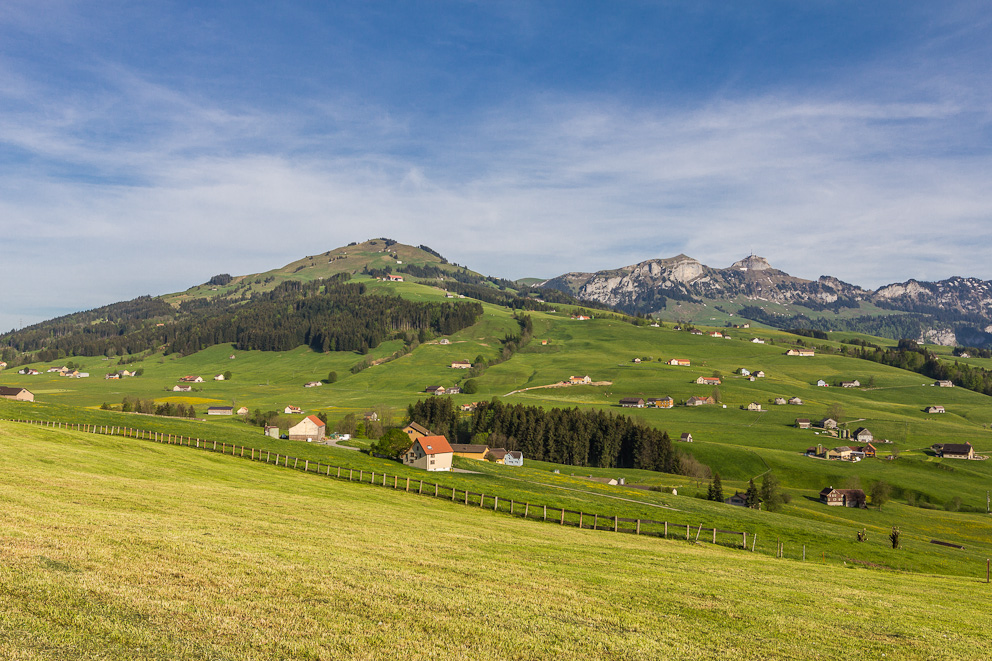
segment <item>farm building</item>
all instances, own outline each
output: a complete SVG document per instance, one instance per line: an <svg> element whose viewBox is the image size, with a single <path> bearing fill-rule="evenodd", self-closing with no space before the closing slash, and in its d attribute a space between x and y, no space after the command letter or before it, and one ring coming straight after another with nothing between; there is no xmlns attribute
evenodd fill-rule
<svg viewBox="0 0 992 661"><path fill-rule="evenodd" d="M472 366L471 362L467 360L454 361L456 362L451 363L450 367L454 369L470 369Z"/></svg>
<svg viewBox="0 0 992 661"><path fill-rule="evenodd" d="M479 460L485 460L489 450L488 445L474 444L449 444L455 456Z"/></svg>
<svg viewBox="0 0 992 661"><path fill-rule="evenodd" d="M199 376L188 375L180 378L179 381L186 383L203 383L203 378Z"/></svg>
<svg viewBox="0 0 992 661"><path fill-rule="evenodd" d="M819 495L820 502L831 506L839 506L857 508L867 508L866 496L863 490L859 489L834 489L832 486L822 489Z"/></svg>
<svg viewBox="0 0 992 661"><path fill-rule="evenodd" d="M308 388L319 387L323 385L324 384L320 381L312 381L305 384L304 387Z"/></svg>
<svg viewBox="0 0 992 661"><path fill-rule="evenodd" d="M434 395L444 395L446 391L445 387L436 385L432 385L425 388L425 392L430 393Z"/></svg>
<svg viewBox="0 0 992 661"><path fill-rule="evenodd" d="M237 415L246 415L249 413L249 409L245 406L241 406L237 411Z"/></svg>
<svg viewBox="0 0 992 661"><path fill-rule="evenodd" d="M702 397L694 396L686 400L686 406L698 406L707 404L711 404L715 403L713 397Z"/></svg>
<svg viewBox="0 0 992 661"><path fill-rule="evenodd" d="M192 392L192 385L176 385L171 389L175 392Z"/></svg>
<svg viewBox="0 0 992 661"><path fill-rule="evenodd" d="M213 377L213 380L218 381L223 381L226 379L225 378L224 374L218 374Z"/></svg>
<svg viewBox="0 0 992 661"><path fill-rule="evenodd" d="M926 407L925 412L932 414L942 414L946 412L944 406L939 405L930 406Z"/></svg>
<svg viewBox="0 0 992 661"><path fill-rule="evenodd" d="M503 448L497 448L493 449L490 449L486 456L486 460L499 464L504 464L505 455L507 454L507 450Z"/></svg>
<svg viewBox="0 0 992 661"><path fill-rule="evenodd" d="M790 356L804 356L811 357L815 355L814 350L810 349L800 348L798 349L789 349L785 355Z"/></svg>
<svg viewBox="0 0 992 661"><path fill-rule="evenodd" d="M506 453L504 457L504 465L509 466L522 466L524 458L521 451L511 451Z"/></svg>
<svg viewBox="0 0 992 661"><path fill-rule="evenodd" d="M726 504L743 507L748 507L746 494L738 491L724 501ZM753 507L755 509L760 509L760 499L758 499L758 505Z"/></svg>
<svg viewBox="0 0 992 661"><path fill-rule="evenodd" d="M326 427L325 423L314 415L309 415L297 424L289 428L288 432L289 440L321 441L324 438Z"/></svg>
<svg viewBox="0 0 992 661"><path fill-rule="evenodd" d="M233 406L210 406L207 410L207 415L233 415Z"/></svg>
<svg viewBox="0 0 992 661"><path fill-rule="evenodd" d="M860 383L857 379L852 381L841 381L840 386L844 388L855 388L860 387Z"/></svg>
<svg viewBox="0 0 992 661"><path fill-rule="evenodd" d="M949 380L939 380L934 383L934 385L941 387L945 387L949 388L954 386L953 382Z"/></svg>
<svg viewBox="0 0 992 661"><path fill-rule="evenodd" d="M828 417L823 419L819 422L819 426L823 429L836 429L838 425L837 421L833 419Z"/></svg>
<svg viewBox="0 0 992 661"><path fill-rule="evenodd" d="M34 394L24 388L0 386L0 398L18 401L34 402Z"/></svg>
<svg viewBox="0 0 992 661"><path fill-rule="evenodd" d="M796 396L789 399L788 402L789 405L803 405L803 400L797 396Z"/></svg>
<svg viewBox="0 0 992 661"><path fill-rule="evenodd" d="M629 397L618 400L621 407L634 408L643 408L645 404L644 400L642 398Z"/></svg>
<svg viewBox="0 0 992 661"><path fill-rule="evenodd" d="M666 397L662 398L649 398L645 401L646 406L652 406L658 408L670 408L674 407L674 399L670 397Z"/></svg>
<svg viewBox="0 0 992 661"><path fill-rule="evenodd" d="M263 432L265 436L278 439L280 435L280 431L278 426L266 425Z"/></svg>
<svg viewBox="0 0 992 661"><path fill-rule="evenodd" d="M420 438L414 439L413 444L403 457L403 464L429 471L451 471L453 456L453 451L445 436L427 436Z"/></svg>
<svg viewBox="0 0 992 661"><path fill-rule="evenodd" d="M973 446L969 443L959 444L946 443L938 446L937 451L942 458L975 459Z"/></svg>
<svg viewBox="0 0 992 661"><path fill-rule="evenodd" d="M401 430L410 437L411 440L432 436L432 432L418 423L412 422Z"/></svg>
<svg viewBox="0 0 992 661"><path fill-rule="evenodd" d="M871 442L875 439L872 434L868 429L863 427L860 427L853 433L852 438L858 442L865 443Z"/></svg>
<svg viewBox="0 0 992 661"><path fill-rule="evenodd" d="M287 405L284 409L284 414L302 414L303 410L297 406Z"/></svg>
<svg viewBox="0 0 992 661"><path fill-rule="evenodd" d="M776 397L774 400L774 404L777 405L786 405L787 401L784 397Z"/></svg>
<svg viewBox="0 0 992 661"><path fill-rule="evenodd" d="M722 382L720 378L716 377L710 377L700 376L694 381L698 384L705 385L721 385Z"/></svg>
<svg viewBox="0 0 992 661"><path fill-rule="evenodd" d="M592 384L591 376L586 375L581 377L573 376L569 376L568 383L572 385L583 384Z"/></svg>
<svg viewBox="0 0 992 661"><path fill-rule="evenodd" d="M673 358L666 363L673 366L690 366L690 360L686 359Z"/></svg>
<svg viewBox="0 0 992 661"><path fill-rule="evenodd" d="M808 429L811 427L811 423L809 419L801 418L797 418L795 421L795 426L800 429Z"/></svg>
<svg viewBox="0 0 992 661"><path fill-rule="evenodd" d="M681 434L679 440L682 442L693 442L693 438L691 433L686 432Z"/></svg>

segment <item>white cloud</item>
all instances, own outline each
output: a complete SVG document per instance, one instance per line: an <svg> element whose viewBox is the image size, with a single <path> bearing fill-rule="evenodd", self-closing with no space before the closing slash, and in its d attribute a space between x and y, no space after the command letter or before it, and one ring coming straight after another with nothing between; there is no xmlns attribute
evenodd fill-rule
<svg viewBox="0 0 992 661"><path fill-rule="evenodd" d="M602 269L684 252L714 266L725 266L753 250L793 275L812 278L825 273L869 287L908 278L936 279L955 274L992 278L985 256L972 249L978 236L987 244L992 195L986 173L992 170L988 143L965 137L987 125L988 110L973 98L891 102L781 95L713 102L697 108L628 108L609 103L565 100L515 109L503 108L424 138L391 111L321 101L300 112L279 115L224 107L151 83L118 66L97 73L110 81L104 91L65 101L54 91L6 72L1 74L3 101L16 110L0 113L0 143L24 157L0 164L0 222L6 267L22 275L23 289L0 292L0 328L7 328L32 307L82 309L137 295L185 288L219 272L258 272L356 240L377 236L430 245L455 261L500 277L552 276L565 271Z"/></svg>

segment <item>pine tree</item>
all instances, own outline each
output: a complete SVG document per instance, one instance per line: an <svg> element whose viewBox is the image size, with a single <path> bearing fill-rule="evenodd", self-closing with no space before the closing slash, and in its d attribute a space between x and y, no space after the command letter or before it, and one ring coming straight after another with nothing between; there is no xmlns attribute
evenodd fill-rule
<svg viewBox="0 0 992 661"><path fill-rule="evenodd" d="M720 502L724 502L724 497L722 489L722 482L719 473L714 473L711 485L711 491L709 500Z"/></svg>
<svg viewBox="0 0 992 661"><path fill-rule="evenodd" d="M755 509L760 509L760 498L758 490L752 477L749 481L749 484L745 496L745 503L747 507Z"/></svg>
<svg viewBox="0 0 992 661"><path fill-rule="evenodd" d="M776 511L780 509L783 501L782 495L779 489L779 483L773 472L769 471L763 475L759 494L761 499L764 503L766 511Z"/></svg>

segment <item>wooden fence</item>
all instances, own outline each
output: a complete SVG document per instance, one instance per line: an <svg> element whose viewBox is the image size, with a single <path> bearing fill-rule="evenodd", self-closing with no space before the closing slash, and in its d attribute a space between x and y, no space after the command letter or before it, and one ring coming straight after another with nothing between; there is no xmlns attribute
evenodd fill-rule
<svg viewBox="0 0 992 661"><path fill-rule="evenodd" d="M706 542L747 549L749 538L747 533L672 522L611 516L507 499L496 494L479 493L418 478L390 475L386 473L330 464L251 447L188 436L139 429L130 427L15 419L6 419L10 422L31 424L52 428L125 437L205 450L331 478L406 491L533 520L586 529L677 539L683 539L694 542ZM757 540L751 535L752 551Z"/></svg>

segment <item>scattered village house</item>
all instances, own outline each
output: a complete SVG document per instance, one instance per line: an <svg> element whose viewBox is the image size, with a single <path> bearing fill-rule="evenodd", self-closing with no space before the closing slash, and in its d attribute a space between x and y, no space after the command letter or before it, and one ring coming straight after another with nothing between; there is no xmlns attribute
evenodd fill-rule
<svg viewBox="0 0 992 661"><path fill-rule="evenodd" d="M326 426L324 422L314 415L309 415L297 424L289 428L288 432L289 440L322 441L325 434Z"/></svg>
<svg viewBox="0 0 992 661"><path fill-rule="evenodd" d="M628 407L643 408L645 403L643 399L639 398L631 397L626 398L622 398L619 402L621 407Z"/></svg>
<svg viewBox="0 0 992 661"><path fill-rule="evenodd" d="M411 441L418 438L422 438L433 435L430 430L414 422L412 422L401 430L410 437Z"/></svg>
<svg viewBox="0 0 992 661"><path fill-rule="evenodd" d="M524 459L521 451L508 451L504 457L503 465L510 466L522 466Z"/></svg>
<svg viewBox="0 0 992 661"><path fill-rule="evenodd" d="M838 425L837 421L833 419L828 417L821 420L819 424L822 429L836 429Z"/></svg>
<svg viewBox="0 0 992 661"><path fill-rule="evenodd" d="M690 366L690 360L686 359L673 358L666 363L673 366Z"/></svg>
<svg viewBox="0 0 992 661"><path fill-rule="evenodd" d="M34 394L28 390L23 388L0 386L0 398L18 401L34 402Z"/></svg>
<svg viewBox="0 0 992 661"><path fill-rule="evenodd" d="M467 360L462 360L458 361L452 362L450 367L454 369L470 369L472 366L471 362Z"/></svg>
<svg viewBox="0 0 992 661"><path fill-rule="evenodd" d="M213 380L218 381L223 381L226 379L225 378L224 374L218 374L213 377Z"/></svg>
<svg viewBox="0 0 992 661"><path fill-rule="evenodd" d="M959 444L946 443L937 446L937 453L943 458L974 459L975 457L973 446L969 443Z"/></svg>
<svg viewBox="0 0 992 661"><path fill-rule="evenodd" d="M572 385L583 384L591 384L592 382L591 378L588 375L579 377L575 376L569 376L568 383Z"/></svg>
<svg viewBox="0 0 992 661"><path fill-rule="evenodd" d="M841 387L846 388L855 388L860 387L860 383L857 379L852 381L841 381L840 383Z"/></svg>
<svg viewBox="0 0 992 661"><path fill-rule="evenodd" d="M661 398L648 398L645 403L647 407L664 408L666 409L674 407L674 399L668 396Z"/></svg>
<svg viewBox="0 0 992 661"><path fill-rule="evenodd" d="M784 397L776 397L774 400L774 404L777 405L786 405L787 401Z"/></svg>
<svg viewBox="0 0 992 661"><path fill-rule="evenodd" d="M713 397L702 397L694 396L686 400L686 406L698 406L706 404L711 404L715 403Z"/></svg>
<svg viewBox="0 0 992 661"><path fill-rule="evenodd" d="M198 376L187 375L180 378L178 381L188 383L201 383L204 381L202 377Z"/></svg>
<svg viewBox="0 0 992 661"><path fill-rule="evenodd" d="M284 413L289 414L302 414L303 410L298 407L290 405L287 405L284 409Z"/></svg>
<svg viewBox="0 0 992 661"><path fill-rule="evenodd" d="M738 491L724 501L726 504L743 507L747 507L747 499L746 494ZM758 498L758 503L753 509L760 509L761 500Z"/></svg>
<svg viewBox="0 0 992 661"><path fill-rule="evenodd" d="M810 357L815 355L815 351L811 349L799 348L794 349L789 349L786 353L787 356L805 356Z"/></svg>
<svg viewBox="0 0 992 661"><path fill-rule="evenodd" d="M817 381L816 386L819 387L829 387L829 385L825 380L821 379Z"/></svg>
<svg viewBox="0 0 992 661"><path fill-rule="evenodd" d="M808 429L811 427L811 423L809 419L801 418L797 418L795 421L795 426L800 429Z"/></svg>
<svg viewBox="0 0 992 661"><path fill-rule="evenodd" d="M394 282L403 282L404 280L403 276L396 275L392 274L388 274L386 279L389 281Z"/></svg>
<svg viewBox="0 0 992 661"><path fill-rule="evenodd" d="M761 403L756 402L752 402L747 404L745 408L749 411L762 411Z"/></svg>
<svg viewBox="0 0 992 661"><path fill-rule="evenodd" d="M472 459L481 460L485 460L489 450L488 445L478 444L449 444L455 456Z"/></svg>
<svg viewBox="0 0 992 661"><path fill-rule="evenodd" d="M431 385L433 386L428 386L425 390L425 392L435 395L444 395L446 391L445 387L436 385Z"/></svg>
<svg viewBox="0 0 992 661"><path fill-rule="evenodd" d="M682 442L693 442L693 438L691 433L686 432L681 434L679 440Z"/></svg>
<svg viewBox="0 0 992 661"><path fill-rule="evenodd" d="M265 436L278 439L280 436L279 426L265 425L263 432Z"/></svg>
<svg viewBox="0 0 992 661"><path fill-rule="evenodd" d="M872 442L874 438L872 434L868 429L863 427L859 427L852 436L853 439L859 442L864 443Z"/></svg>
<svg viewBox="0 0 992 661"><path fill-rule="evenodd" d="M507 454L507 450L503 448L493 448L495 449L490 449L486 457L487 460L498 464L504 464L505 455Z"/></svg>
<svg viewBox="0 0 992 661"><path fill-rule="evenodd" d="M403 464L429 471L451 471L453 456L453 451L445 436L428 436L414 439L413 444L403 457Z"/></svg>
<svg viewBox="0 0 992 661"><path fill-rule="evenodd" d="M949 380L937 380L934 385L941 387L945 387L949 388L954 386L953 382Z"/></svg>
<svg viewBox="0 0 992 661"><path fill-rule="evenodd" d="M176 385L171 389L175 392L192 392L192 385Z"/></svg>
<svg viewBox="0 0 992 661"><path fill-rule="evenodd" d="M819 495L820 502L832 506L839 506L857 508L866 508L866 496L863 490L859 489L834 489L832 486L822 489Z"/></svg>
<svg viewBox="0 0 992 661"><path fill-rule="evenodd" d="M309 388L322 386L324 384L320 381L312 381L305 384L304 387Z"/></svg>
<svg viewBox="0 0 992 661"><path fill-rule="evenodd" d="M696 384L707 385L721 385L722 382L720 378L716 377L709 377L701 376L696 379Z"/></svg>
<svg viewBox="0 0 992 661"><path fill-rule="evenodd" d="M796 396L789 399L788 402L789 405L803 405L803 400L797 396Z"/></svg>
<svg viewBox="0 0 992 661"><path fill-rule="evenodd" d="M758 378L764 378L765 376L765 372L761 370L760 370L756 372L755 371L754 376Z"/></svg>
<svg viewBox="0 0 992 661"><path fill-rule="evenodd" d="M925 412L932 414L942 414L946 412L944 406L939 405L930 406L926 407Z"/></svg>
<svg viewBox="0 0 992 661"><path fill-rule="evenodd" d="M249 409L247 407L243 406L237 410L237 414L240 415L246 415L249 413Z"/></svg>
<svg viewBox="0 0 992 661"><path fill-rule="evenodd" d="M375 411L368 411L363 414L363 418L365 422L379 421L378 413Z"/></svg>
<svg viewBox="0 0 992 661"><path fill-rule="evenodd" d="M233 406L210 406L207 410L207 415L233 415Z"/></svg>

